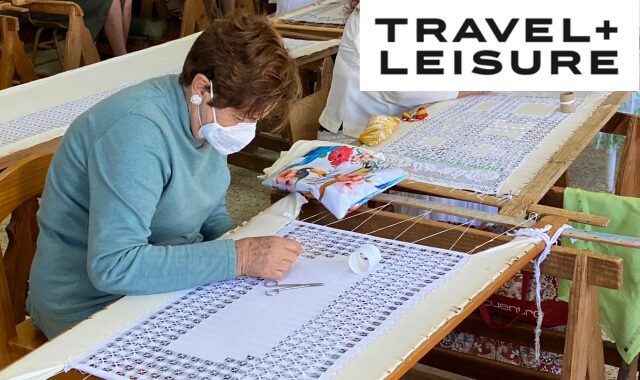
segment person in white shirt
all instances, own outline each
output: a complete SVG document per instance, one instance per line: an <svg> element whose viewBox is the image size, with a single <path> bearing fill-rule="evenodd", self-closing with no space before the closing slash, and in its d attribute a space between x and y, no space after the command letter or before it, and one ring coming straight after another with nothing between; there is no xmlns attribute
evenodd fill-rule
<svg viewBox="0 0 640 380"><path fill-rule="evenodd" d="M431 92L363 91L359 91L360 47L359 37L360 33L359 0L351 0L347 6L347 11L351 13L346 23L335 63L332 83L326 106L320 117L319 122L324 129L334 134L338 134L341 128L345 137L357 138L366 126L370 116L376 114L399 116L402 112L407 111L421 105L452 99L478 92L462 91ZM323 138L324 134L320 134L320 139L331 139L331 137Z"/></svg>
<svg viewBox="0 0 640 380"><path fill-rule="evenodd" d="M331 87L326 106L319 119L319 123L326 130L318 132L318 139L350 143L359 136L366 126L370 116L376 114L399 116L401 113L422 105L453 99L473 94L483 94L487 92L469 91L457 91L435 92L359 91L360 43L359 39L360 31L359 0L349 0L346 11L351 13L346 23L335 63ZM402 192L393 192L402 195L462 207L497 213L497 208L476 203ZM424 218L444 221L462 223L469 222L466 218L437 213L430 213ZM396 211L403 214L414 215L422 215L424 211L402 206L396 206Z"/></svg>

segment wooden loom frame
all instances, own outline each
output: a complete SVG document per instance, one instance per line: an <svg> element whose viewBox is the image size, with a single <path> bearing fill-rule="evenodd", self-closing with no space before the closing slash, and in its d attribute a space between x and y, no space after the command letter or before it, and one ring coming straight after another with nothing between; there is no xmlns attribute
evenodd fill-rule
<svg viewBox="0 0 640 380"><path fill-rule="evenodd" d="M576 305L574 316L569 326L573 338L568 343L569 356L576 359L567 363L567 373L572 373L565 379L583 379L588 372L591 380L604 378L604 366L597 367L602 348L594 345L587 354L575 348L584 347L585 336L580 331L594 332L593 328L587 328L597 322L597 315L594 315L590 296L597 286L619 287L622 279L622 268L621 259L573 249L554 247L554 253L543 265L546 269L555 268L559 274L570 277L577 274L572 291L572 304ZM388 369L387 379L398 379L406 372L483 302L519 270L527 266L530 260L536 257L544 247L544 243L540 243L515 262L488 285L452 317L443 324L426 340L412 351L399 365ZM457 240L464 229L463 225L452 229L450 224L427 220L418 220L414 226L403 233L403 240L412 241L435 232L443 232L429 241L427 245L448 249L453 243L459 251L469 251L495 237L486 247L501 245L511 239L503 236L497 238L493 233L470 229L465 232L467 239ZM393 238L405 229L406 225L391 225L399 221L411 219L409 216L384 211L380 211L360 226L372 213L367 213L332 224L332 227L348 230L358 227L358 232L366 233L386 226L390 226L372 234L376 236ZM316 214L325 209L315 202L303 207L299 221ZM552 216L544 218L538 225L553 224L552 232L567 221L563 218ZM57 375L52 379L65 380L87 378L85 374L73 370L67 373ZM323 218L321 225L336 222L335 217ZM593 316L589 318L576 318L585 315ZM596 365L586 363L587 358ZM93 380L97 377L87 377Z"/></svg>

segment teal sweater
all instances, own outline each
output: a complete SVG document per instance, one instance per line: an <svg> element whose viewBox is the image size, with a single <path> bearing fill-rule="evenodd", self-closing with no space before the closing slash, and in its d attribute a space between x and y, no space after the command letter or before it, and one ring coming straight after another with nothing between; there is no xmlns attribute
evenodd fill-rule
<svg viewBox="0 0 640 380"><path fill-rule="evenodd" d="M149 80L128 88L101 102L77 118L65 134L51 163L38 216L40 231L30 277L29 308L36 324L49 336L58 335L60 329L75 324L123 295L138 295L173 291L233 277L236 269L235 244L230 240L212 241L234 226L225 206L225 196L230 178L225 157L208 145L193 139L185 98L176 74Z"/></svg>

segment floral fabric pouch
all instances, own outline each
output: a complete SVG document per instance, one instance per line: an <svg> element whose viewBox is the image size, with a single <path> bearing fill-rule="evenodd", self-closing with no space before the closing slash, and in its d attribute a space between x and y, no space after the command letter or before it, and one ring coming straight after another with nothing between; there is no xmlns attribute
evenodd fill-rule
<svg viewBox="0 0 640 380"><path fill-rule="evenodd" d="M407 176L405 172L374 156L359 148L345 145L334 145L313 147L301 156L295 157L285 166L267 177L262 183L266 186L289 191L295 191L317 199L335 216L339 219L344 217L348 212L354 210L373 197L399 182Z"/></svg>

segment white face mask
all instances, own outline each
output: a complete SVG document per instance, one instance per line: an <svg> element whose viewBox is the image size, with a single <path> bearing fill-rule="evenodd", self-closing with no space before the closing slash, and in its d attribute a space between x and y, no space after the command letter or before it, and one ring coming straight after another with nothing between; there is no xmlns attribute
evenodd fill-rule
<svg viewBox="0 0 640 380"><path fill-rule="evenodd" d="M223 127L217 123L215 108L212 107L213 117L213 122L202 125L198 132L198 136L205 139L210 145L223 155L228 155L240 151L254 139L256 130L256 122L250 123L246 122L227 127ZM212 97L213 93L212 83L210 83Z"/></svg>

